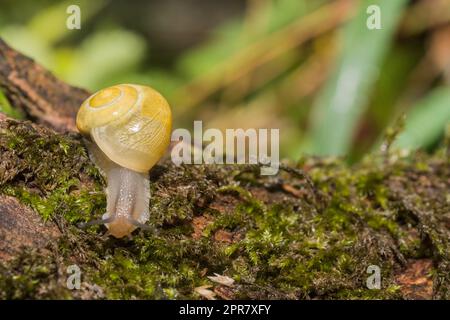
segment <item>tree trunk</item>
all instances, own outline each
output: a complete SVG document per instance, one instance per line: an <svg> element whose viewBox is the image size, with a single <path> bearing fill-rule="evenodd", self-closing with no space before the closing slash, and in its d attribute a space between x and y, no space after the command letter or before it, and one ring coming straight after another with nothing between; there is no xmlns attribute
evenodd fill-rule
<svg viewBox="0 0 450 320"><path fill-rule="evenodd" d="M131 238L117 239L105 236L105 226L94 226L82 231L77 223L101 217L105 210L104 180L90 159L81 137L76 131L74 123L77 108L89 92L65 84L28 58L13 50L0 40L0 87L12 105L26 115L28 120L15 120L0 114L0 298L127 298L170 299L177 298L256 299L405 298L450 299L449 273L450 183L449 146L444 146L432 155L417 152L405 157L393 151L371 155L359 164L349 166L337 159L302 158L297 165L283 165L277 176L260 176L258 165L188 165L176 167L167 159L150 171L151 189L150 222L158 232L136 231ZM79 273L81 281L80 288L71 290Z"/></svg>

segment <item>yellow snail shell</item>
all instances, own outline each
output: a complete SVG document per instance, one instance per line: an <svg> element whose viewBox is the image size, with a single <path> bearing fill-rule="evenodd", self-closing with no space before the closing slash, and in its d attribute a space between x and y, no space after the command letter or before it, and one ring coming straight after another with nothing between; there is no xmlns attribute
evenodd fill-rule
<svg viewBox="0 0 450 320"><path fill-rule="evenodd" d="M90 135L99 148L104 152L109 159L123 167L139 172L146 172L161 158L169 144L172 124L171 111L169 105L162 95L150 87L128 84L121 84L101 90L90 97L82 104L78 113L76 123L81 134Z"/></svg>
<svg viewBox="0 0 450 320"><path fill-rule="evenodd" d="M94 143L86 141L90 154L107 178L107 205L106 212L101 219L95 220L81 224L85 226L97 224L105 224L110 234L118 238L130 235L137 228L150 229L146 223L149 218L149 204L150 192L148 174L149 169L161 158L169 144L172 124L171 111L167 101L157 92L149 87L130 84L121 84L101 90L90 97L81 105L77 115L77 127L82 134L90 136Z"/></svg>

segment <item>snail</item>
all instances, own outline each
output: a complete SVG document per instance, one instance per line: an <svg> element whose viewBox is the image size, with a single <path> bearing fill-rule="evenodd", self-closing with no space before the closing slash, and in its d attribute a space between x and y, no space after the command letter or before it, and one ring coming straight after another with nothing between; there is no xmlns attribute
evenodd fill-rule
<svg viewBox="0 0 450 320"><path fill-rule="evenodd" d="M77 114L76 125L81 134L90 138L85 141L91 156L106 177L107 210L101 219L90 221L81 225L105 224L112 236L119 238L129 235L137 228L150 229L145 223L149 220L149 208L150 184L148 172L163 155L169 144L172 124L172 118L170 106L163 96L150 87L131 84L121 84L103 89L91 96L83 102Z"/></svg>

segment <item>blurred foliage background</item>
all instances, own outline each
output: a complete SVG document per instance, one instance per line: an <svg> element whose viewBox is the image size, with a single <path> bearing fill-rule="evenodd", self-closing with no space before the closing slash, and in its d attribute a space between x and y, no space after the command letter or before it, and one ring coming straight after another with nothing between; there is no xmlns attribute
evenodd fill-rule
<svg viewBox="0 0 450 320"><path fill-rule="evenodd" d="M332 0L164 0L90 0L68 1L0 0L0 36L13 47L33 58L69 83L94 91L112 84L134 82L152 86L164 94L173 107L175 126L192 129L192 120L204 120L204 127L227 128L280 128L281 156L296 159L303 154L344 155L352 162L380 146L383 135L403 123L402 130L393 146L404 149L435 148L442 140L450 119L450 0ZM81 9L81 30L66 29L67 7L76 3ZM381 9L381 30L369 30L366 25L369 18L368 7L375 4ZM5 97L0 94L0 108L5 112L13 113Z"/></svg>

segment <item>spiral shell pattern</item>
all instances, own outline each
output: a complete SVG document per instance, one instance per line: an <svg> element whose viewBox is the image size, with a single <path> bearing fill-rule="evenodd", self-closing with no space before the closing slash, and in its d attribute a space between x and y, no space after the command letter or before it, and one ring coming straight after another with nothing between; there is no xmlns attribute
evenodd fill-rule
<svg viewBox="0 0 450 320"><path fill-rule="evenodd" d="M81 106L77 116L77 126L80 132L85 135L90 135L100 149L114 162L129 169L140 172L146 172L160 159L169 145L172 122L171 111L169 105L162 95L150 87L128 84L122 84L103 89L89 97Z"/></svg>

